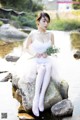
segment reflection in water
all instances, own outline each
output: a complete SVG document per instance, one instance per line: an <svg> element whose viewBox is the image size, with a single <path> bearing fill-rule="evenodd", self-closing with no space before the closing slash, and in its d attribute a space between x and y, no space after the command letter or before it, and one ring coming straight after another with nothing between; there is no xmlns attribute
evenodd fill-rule
<svg viewBox="0 0 80 120"><path fill-rule="evenodd" d="M70 36L68 32L53 31L54 33L55 43L56 47L60 48L60 53L58 53L58 62L60 74L62 78L63 79L67 81L69 85L69 98L72 102L74 106L74 109L73 116L69 118L65 119L66 120L72 120L74 116L75 119L78 115L79 117L80 112L80 108L78 107L80 103L80 74L79 75L80 71L80 60L77 60L73 58L73 53L71 49ZM19 120L19 118L17 116L18 112L26 112L22 106L21 105L22 101L21 96L17 94L16 88L13 88L11 82L7 81L9 82L1 83L0 84L0 91L3 91L1 92L0 93L0 116L2 112L3 113L7 113L8 117L8 119L6 120ZM39 118L34 118L37 120L61 120L61 118L54 118L51 113L50 110L48 110L43 113L42 112ZM31 113L29 114L33 116L33 114ZM0 117L1 119L1 115Z"/></svg>

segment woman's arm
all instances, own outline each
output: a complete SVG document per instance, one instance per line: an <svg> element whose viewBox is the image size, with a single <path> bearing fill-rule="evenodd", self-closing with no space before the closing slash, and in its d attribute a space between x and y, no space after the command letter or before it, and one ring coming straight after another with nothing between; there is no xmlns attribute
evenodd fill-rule
<svg viewBox="0 0 80 120"><path fill-rule="evenodd" d="M26 51L29 47L29 46L32 42L31 38L28 37L28 39L27 37L23 43L23 50Z"/></svg>
<svg viewBox="0 0 80 120"><path fill-rule="evenodd" d="M51 34L51 39L52 47L54 44L54 36L52 32Z"/></svg>
<svg viewBox="0 0 80 120"><path fill-rule="evenodd" d="M30 55L35 56L35 53L31 50L29 46L32 44L32 38L30 37L28 37L23 44L23 50L24 52L28 52Z"/></svg>

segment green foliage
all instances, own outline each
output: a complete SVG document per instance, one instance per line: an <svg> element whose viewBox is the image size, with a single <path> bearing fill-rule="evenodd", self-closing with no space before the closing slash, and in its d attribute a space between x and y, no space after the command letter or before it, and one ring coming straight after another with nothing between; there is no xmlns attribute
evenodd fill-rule
<svg viewBox="0 0 80 120"><path fill-rule="evenodd" d="M9 8L13 8L13 9L21 11L24 10L24 11L27 10L31 9L32 4L32 0L1 0L1 3L4 7Z"/></svg>
<svg viewBox="0 0 80 120"><path fill-rule="evenodd" d="M72 19L64 20L66 19L61 19L59 20L56 19L52 20L50 25L49 28L50 29L59 30L63 30L61 31L66 30L64 31L74 30L80 28L80 21L76 20L70 20Z"/></svg>
<svg viewBox="0 0 80 120"><path fill-rule="evenodd" d="M72 5L74 9L80 9L80 0L73 0L73 5Z"/></svg>
<svg viewBox="0 0 80 120"><path fill-rule="evenodd" d="M11 16L11 24L14 26L19 28L20 27L24 27L25 26L29 27L36 28L36 22L35 24L36 15L32 13L28 12L30 13L27 13L23 16L17 16L19 17L15 16Z"/></svg>
<svg viewBox="0 0 80 120"><path fill-rule="evenodd" d="M56 53L60 52L59 51L59 49L55 47L50 47L46 50L45 54L46 53L49 55Z"/></svg>
<svg viewBox="0 0 80 120"><path fill-rule="evenodd" d="M35 14L28 13L27 12L25 16L20 16L19 15L18 20L21 26L26 26L36 28L35 19Z"/></svg>
<svg viewBox="0 0 80 120"><path fill-rule="evenodd" d="M43 8L41 4L36 4L38 3L33 2L33 0L0 0L0 2L4 7L5 8L9 8L19 11L34 11L32 12L36 11L44 9Z"/></svg>
<svg viewBox="0 0 80 120"><path fill-rule="evenodd" d="M35 2L33 2L32 12L33 11L34 12L39 10L43 10L43 5L42 4L38 4Z"/></svg>

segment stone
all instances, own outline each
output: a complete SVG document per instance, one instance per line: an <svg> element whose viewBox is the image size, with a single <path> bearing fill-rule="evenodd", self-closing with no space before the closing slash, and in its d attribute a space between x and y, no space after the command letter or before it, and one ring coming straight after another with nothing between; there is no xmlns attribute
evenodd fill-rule
<svg viewBox="0 0 80 120"><path fill-rule="evenodd" d="M80 59L80 50L78 50L73 54L75 55L73 55L75 59Z"/></svg>
<svg viewBox="0 0 80 120"><path fill-rule="evenodd" d="M61 95L63 99L67 99L68 97L68 93L69 87L68 83L64 80L62 80L60 84L60 87L58 88Z"/></svg>
<svg viewBox="0 0 80 120"><path fill-rule="evenodd" d="M0 76L0 82L6 82L10 79L12 79L12 77L11 73L7 72L3 73L1 73Z"/></svg>
<svg viewBox="0 0 80 120"><path fill-rule="evenodd" d="M4 56L6 57L4 57L6 61L11 62L9 61L13 62L17 62L17 61L20 57L22 55L22 51L23 47L21 46L17 46L19 47L14 47L14 49L8 54Z"/></svg>
<svg viewBox="0 0 80 120"><path fill-rule="evenodd" d="M66 99L63 100L57 103L51 107L51 111L53 115L58 117L69 116L71 115L72 117L73 110L73 106L70 100Z"/></svg>
<svg viewBox="0 0 80 120"><path fill-rule="evenodd" d="M55 82L51 77L50 83L46 92L44 106L45 104L45 109L52 107L52 105L53 105L58 102L62 100L63 99L68 98L68 90L69 86L67 82L64 80L59 83L59 81L56 85ZM31 110L32 106L33 96L34 98L35 84L35 79L34 81L29 83L30 82L26 82L26 80L21 80L19 76L18 75L14 75L12 81L12 85L16 87L21 92L22 100L22 104L26 111L27 109L27 111Z"/></svg>
<svg viewBox="0 0 80 120"><path fill-rule="evenodd" d="M20 57L9 55L8 54L5 58L7 61L16 62L19 58Z"/></svg>
<svg viewBox="0 0 80 120"><path fill-rule="evenodd" d="M11 42L16 40L17 41L18 40L19 41L24 39L27 38L28 34L21 31L14 27L9 24L5 24L7 25L2 25L0 28L0 38L1 40L5 40L7 42Z"/></svg>
<svg viewBox="0 0 80 120"><path fill-rule="evenodd" d="M30 83L29 82L25 84L26 83L21 83L19 82L18 86L21 91L22 97L22 104L24 108L28 111L31 110L32 106L32 102L34 97L35 87L35 81ZM62 98L59 92L55 86L54 82L55 81L51 80L45 95L44 105L45 109L49 108L54 104L62 100Z"/></svg>

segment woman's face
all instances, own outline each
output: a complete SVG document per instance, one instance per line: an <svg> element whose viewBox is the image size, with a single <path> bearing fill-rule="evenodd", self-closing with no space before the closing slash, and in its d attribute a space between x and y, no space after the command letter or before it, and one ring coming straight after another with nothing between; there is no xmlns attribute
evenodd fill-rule
<svg viewBox="0 0 80 120"><path fill-rule="evenodd" d="M46 17L42 17L39 22L39 23L38 27L42 30L45 31L47 28L49 23L49 19Z"/></svg>

